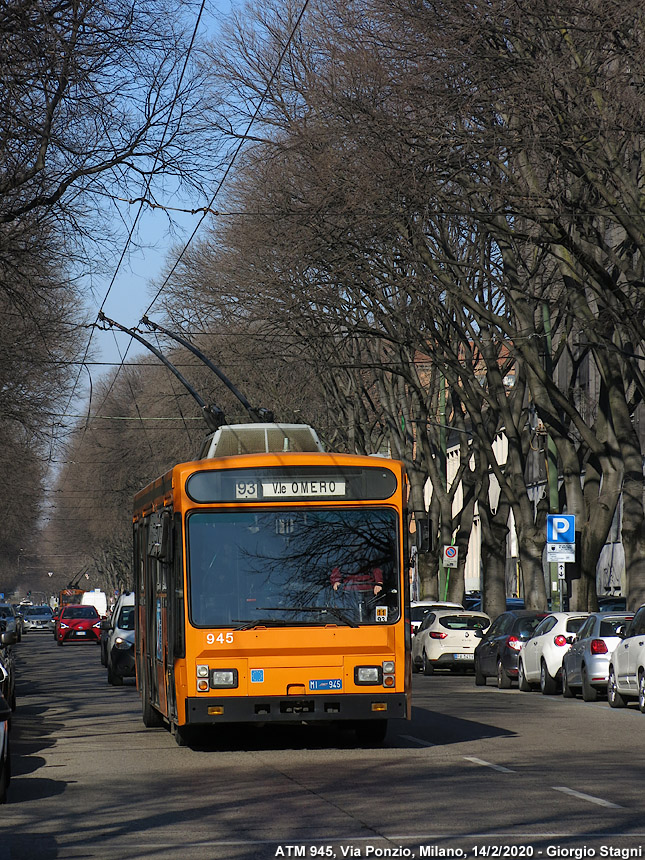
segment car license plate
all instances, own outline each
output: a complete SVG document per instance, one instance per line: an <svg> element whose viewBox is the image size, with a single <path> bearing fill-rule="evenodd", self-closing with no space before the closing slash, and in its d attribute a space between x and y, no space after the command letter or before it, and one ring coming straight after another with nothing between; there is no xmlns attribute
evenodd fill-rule
<svg viewBox="0 0 645 860"><path fill-rule="evenodd" d="M457 653L453 655L456 660L474 660L474 655L469 653Z"/></svg>
<svg viewBox="0 0 645 860"><path fill-rule="evenodd" d="M86 635L86 631L77 631L76 635L79 636L84 636Z"/></svg>

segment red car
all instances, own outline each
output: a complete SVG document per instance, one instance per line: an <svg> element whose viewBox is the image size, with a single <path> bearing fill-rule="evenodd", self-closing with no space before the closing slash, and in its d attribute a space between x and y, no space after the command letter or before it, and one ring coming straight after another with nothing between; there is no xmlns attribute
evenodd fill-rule
<svg viewBox="0 0 645 860"><path fill-rule="evenodd" d="M77 641L88 641L96 643L100 641L100 629L101 619L95 607L90 605L75 605L71 604L63 607L56 621L55 634L58 645L62 646L64 642Z"/></svg>

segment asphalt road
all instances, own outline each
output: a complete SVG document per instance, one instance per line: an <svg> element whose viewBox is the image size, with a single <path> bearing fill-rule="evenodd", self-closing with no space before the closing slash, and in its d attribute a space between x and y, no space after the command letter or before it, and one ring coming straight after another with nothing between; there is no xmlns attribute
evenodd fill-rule
<svg viewBox="0 0 645 860"><path fill-rule="evenodd" d="M95 858L102 860L265 860L276 857L424 857L559 858L642 857L645 850L645 807L642 752L645 718L634 706L615 712L605 702L591 703L493 687L475 688L473 675L413 676L413 720L392 723L383 747L357 747L351 732L310 727L223 729L199 746L179 748L165 729L146 730L141 722L139 696L132 682L121 688L108 687L96 645L56 646L52 635L28 633L18 646L18 707L12 724L13 776L7 805L0 807L0 860L35 860Z"/></svg>

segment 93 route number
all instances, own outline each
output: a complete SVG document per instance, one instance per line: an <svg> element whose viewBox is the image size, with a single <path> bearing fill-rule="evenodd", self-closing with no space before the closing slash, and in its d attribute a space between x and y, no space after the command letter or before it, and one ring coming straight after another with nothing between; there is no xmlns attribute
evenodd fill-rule
<svg viewBox="0 0 645 860"><path fill-rule="evenodd" d="M206 634L206 642L208 645L223 644L232 644L234 640L233 633L232 631L225 632L227 633L222 632L218 634L212 633Z"/></svg>

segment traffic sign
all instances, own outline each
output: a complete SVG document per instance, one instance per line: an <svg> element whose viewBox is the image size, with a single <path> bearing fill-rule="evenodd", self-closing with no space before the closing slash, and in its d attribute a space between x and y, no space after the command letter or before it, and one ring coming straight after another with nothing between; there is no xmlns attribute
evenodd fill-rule
<svg viewBox="0 0 645 860"><path fill-rule="evenodd" d="M444 546L443 553L443 567L456 568L458 565L458 548L454 546L450 545L451 546Z"/></svg>
<svg viewBox="0 0 645 860"><path fill-rule="evenodd" d="M547 516L547 542L554 544L575 544L575 515L556 514Z"/></svg>

